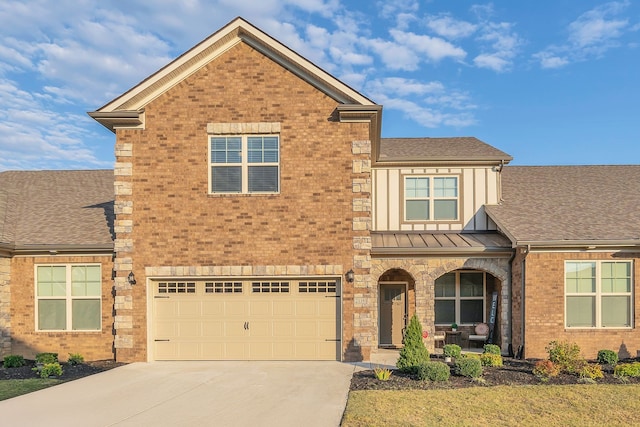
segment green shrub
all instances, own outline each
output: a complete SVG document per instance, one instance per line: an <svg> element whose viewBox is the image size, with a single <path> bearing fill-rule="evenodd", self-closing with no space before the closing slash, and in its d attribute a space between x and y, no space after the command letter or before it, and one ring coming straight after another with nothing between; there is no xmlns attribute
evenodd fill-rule
<svg viewBox="0 0 640 427"><path fill-rule="evenodd" d="M482 366L487 366L492 367L499 366L503 366L503 360L501 355L500 354L488 353L484 353L480 355L480 359Z"/></svg>
<svg viewBox="0 0 640 427"><path fill-rule="evenodd" d="M411 372L413 367L420 365L429 360L429 354L427 349L424 344L422 336L422 327L416 315L413 315L407 327L404 339L404 345L400 352L399 358L396 365L402 372Z"/></svg>
<svg viewBox="0 0 640 427"><path fill-rule="evenodd" d="M532 372L540 381L544 382L548 382L550 378L558 376L560 372L560 367L551 361L549 360L539 360L535 365Z"/></svg>
<svg viewBox="0 0 640 427"><path fill-rule="evenodd" d="M431 361L420 365L415 368L415 373L416 377L420 380L427 381L425 380L434 381L447 381L450 376L450 368L446 363L437 361Z"/></svg>
<svg viewBox="0 0 640 427"><path fill-rule="evenodd" d="M501 349L498 345L492 344L488 344L484 345L484 351L482 352L492 354L501 355Z"/></svg>
<svg viewBox="0 0 640 427"><path fill-rule="evenodd" d="M563 371L576 374L579 373L587 362L580 354L580 347L574 343L551 341L546 348L549 355L549 360L558 366Z"/></svg>
<svg viewBox="0 0 640 427"><path fill-rule="evenodd" d="M616 365L614 369L614 376L619 378L630 377L640 377L640 362L634 362L632 363L625 363Z"/></svg>
<svg viewBox="0 0 640 427"><path fill-rule="evenodd" d="M23 356L19 355L8 355L4 357L4 361L3 363L5 368L13 368L20 367L25 365L25 361Z"/></svg>
<svg viewBox="0 0 640 427"><path fill-rule="evenodd" d="M599 350L597 356L597 362L601 364L616 365L618 362L618 357L617 353L611 350L602 349L604 350Z"/></svg>
<svg viewBox="0 0 640 427"><path fill-rule="evenodd" d="M454 372L456 375L463 376L471 378L479 378L482 374L482 365L480 359L475 357L462 357L458 359L457 358L454 367Z"/></svg>
<svg viewBox="0 0 640 427"><path fill-rule="evenodd" d="M36 362L44 365L46 364L57 363L58 361L58 354L56 353L39 353L38 355L37 353L35 358Z"/></svg>
<svg viewBox="0 0 640 427"><path fill-rule="evenodd" d="M69 364L73 366L84 363L84 359L82 355L78 353L69 353L68 364Z"/></svg>
<svg viewBox="0 0 640 427"><path fill-rule="evenodd" d="M594 381L597 379L605 378L600 365L596 364L585 364L582 369L578 374L581 379L586 379Z"/></svg>
<svg viewBox="0 0 640 427"><path fill-rule="evenodd" d="M44 364L44 365L40 371L40 377L44 379L54 375L59 376L61 376L63 372L61 365L57 362L53 362L55 363L48 363Z"/></svg>
<svg viewBox="0 0 640 427"><path fill-rule="evenodd" d="M444 356L449 357L457 358L460 357L461 353L461 348L459 345L455 344L447 344L443 346L443 352Z"/></svg>
<svg viewBox="0 0 640 427"><path fill-rule="evenodd" d="M386 368L385 368L378 367L374 368L374 373L377 379L381 381L388 381L391 375L391 370L390 370Z"/></svg>

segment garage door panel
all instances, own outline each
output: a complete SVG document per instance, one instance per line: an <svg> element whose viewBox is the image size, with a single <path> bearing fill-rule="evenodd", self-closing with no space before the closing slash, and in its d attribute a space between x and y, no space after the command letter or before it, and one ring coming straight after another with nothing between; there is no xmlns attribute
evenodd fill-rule
<svg viewBox="0 0 640 427"><path fill-rule="evenodd" d="M152 299L152 322L153 357L158 360L335 360L340 357L340 342L336 340L339 334L339 298L331 297L336 295L335 288L330 293L322 282L307 282L307 289L301 293L297 281L275 279L271 280L233 282L199 281L195 281L195 290L169 292Z"/></svg>

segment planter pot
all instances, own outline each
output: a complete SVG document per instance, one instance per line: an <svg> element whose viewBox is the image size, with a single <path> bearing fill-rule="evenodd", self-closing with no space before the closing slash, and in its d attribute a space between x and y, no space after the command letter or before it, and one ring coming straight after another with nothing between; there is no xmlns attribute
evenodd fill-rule
<svg viewBox="0 0 640 427"><path fill-rule="evenodd" d="M445 363L451 363L452 361L452 357L446 356L445 355L444 361L445 359Z"/></svg>

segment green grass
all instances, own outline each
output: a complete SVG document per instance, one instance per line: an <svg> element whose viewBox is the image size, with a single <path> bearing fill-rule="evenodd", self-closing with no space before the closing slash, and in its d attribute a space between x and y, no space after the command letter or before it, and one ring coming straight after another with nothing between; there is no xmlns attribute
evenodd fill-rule
<svg viewBox="0 0 640 427"><path fill-rule="evenodd" d="M640 385L598 385L549 386L545 385L511 387L507 386L479 387L451 390L377 391L350 391L342 427L366 426L474 426L478 425L573 426L615 426L640 425Z"/></svg>
<svg viewBox="0 0 640 427"><path fill-rule="evenodd" d="M0 380L0 400L3 400L29 393L61 383L61 381L57 379L49 379L32 378L28 379L22 379Z"/></svg>

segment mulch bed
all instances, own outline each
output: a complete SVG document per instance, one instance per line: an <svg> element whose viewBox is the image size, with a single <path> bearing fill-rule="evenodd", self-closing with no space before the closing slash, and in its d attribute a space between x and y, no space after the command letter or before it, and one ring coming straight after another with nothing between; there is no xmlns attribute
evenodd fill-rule
<svg viewBox="0 0 640 427"><path fill-rule="evenodd" d="M532 372L536 360L524 360L504 358L502 367L483 367L483 374L481 378L476 380L459 376L451 375L447 382L436 382L416 380L412 375L393 370L389 381L380 381L375 376L373 370L367 370L355 372L351 381L350 390L413 390L454 389L470 387L487 387L503 385L509 386L528 385L557 385L580 384L580 378L576 375L563 373L543 384ZM625 382L613 376L613 367L605 365L602 367L604 378L596 380L597 384L640 384L640 378L627 378ZM431 355L431 360L443 361L441 357ZM640 359L621 360L620 363L636 361L640 361Z"/></svg>
<svg viewBox="0 0 640 427"><path fill-rule="evenodd" d="M70 365L65 363L61 363L63 370L62 376L53 377L62 381L68 381L77 379L91 375L117 367L125 364L110 360L98 361L86 362L76 365ZM25 366L14 368L0 368L0 380L18 379L39 378L38 373L32 370L35 366L35 361L25 360L26 364Z"/></svg>

